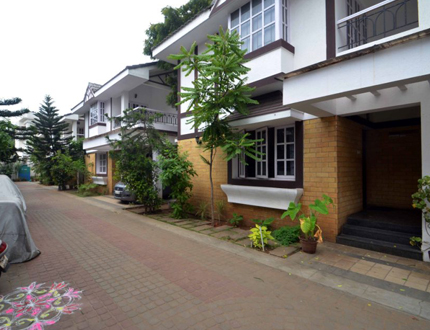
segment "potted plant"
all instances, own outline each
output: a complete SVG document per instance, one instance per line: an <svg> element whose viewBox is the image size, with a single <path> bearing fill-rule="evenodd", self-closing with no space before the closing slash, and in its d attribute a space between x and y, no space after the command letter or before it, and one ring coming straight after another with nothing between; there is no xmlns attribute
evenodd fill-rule
<svg viewBox="0 0 430 330"><path fill-rule="evenodd" d="M321 228L317 225L317 213L325 215L329 214L328 206L331 205L334 207L333 200L328 196L323 194L323 200L316 199L313 204L309 204L309 215L307 216L302 212L299 217L301 231L303 235L301 235L300 240L303 252L312 254L316 252L317 243L322 241L322 232ZM294 221L301 210L302 203L295 204L297 203L290 202L288 209L284 212L281 218L288 216Z"/></svg>

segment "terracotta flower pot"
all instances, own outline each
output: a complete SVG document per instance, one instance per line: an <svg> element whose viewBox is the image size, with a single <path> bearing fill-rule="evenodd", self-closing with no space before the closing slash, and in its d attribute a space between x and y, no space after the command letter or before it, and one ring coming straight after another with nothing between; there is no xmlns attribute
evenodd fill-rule
<svg viewBox="0 0 430 330"><path fill-rule="evenodd" d="M318 242L313 240L308 240L301 238L300 239L302 250L305 253L311 254L315 254Z"/></svg>

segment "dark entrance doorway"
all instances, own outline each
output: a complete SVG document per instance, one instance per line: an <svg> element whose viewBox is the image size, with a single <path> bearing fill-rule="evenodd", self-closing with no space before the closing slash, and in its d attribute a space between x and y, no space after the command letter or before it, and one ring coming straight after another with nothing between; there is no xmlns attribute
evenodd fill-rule
<svg viewBox="0 0 430 330"><path fill-rule="evenodd" d="M418 249L410 246L409 241L412 236L421 236L421 213L413 209L411 195L417 190L417 181L421 176L421 148L420 107L412 107L405 109L398 109L351 117L349 118L363 125L363 160L362 169L363 211L350 215L340 234L337 239L338 243L411 258L422 260L422 254Z"/></svg>

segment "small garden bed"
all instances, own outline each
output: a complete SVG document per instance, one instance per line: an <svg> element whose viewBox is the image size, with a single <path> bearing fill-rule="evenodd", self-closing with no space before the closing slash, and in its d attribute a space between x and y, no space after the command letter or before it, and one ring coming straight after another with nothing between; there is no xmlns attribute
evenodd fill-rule
<svg viewBox="0 0 430 330"><path fill-rule="evenodd" d="M235 227L222 223L217 227L213 227L209 221L191 217L183 219L175 219L170 216L171 210L165 209L153 214L146 214L144 215L159 221L188 230L216 238L246 247L252 248L251 241L248 236L251 234L250 230ZM283 246L275 240L269 240L265 248L264 252L279 257L285 258L299 251L300 247L298 243L290 244L290 246ZM143 214L144 213L142 208L133 208L127 210L137 214Z"/></svg>

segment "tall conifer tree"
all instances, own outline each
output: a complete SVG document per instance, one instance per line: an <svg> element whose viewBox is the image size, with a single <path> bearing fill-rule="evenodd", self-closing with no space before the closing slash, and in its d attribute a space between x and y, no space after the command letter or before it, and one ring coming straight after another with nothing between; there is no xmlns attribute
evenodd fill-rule
<svg viewBox="0 0 430 330"><path fill-rule="evenodd" d="M0 163L5 164L15 163L18 159L17 151L21 151L15 147L15 139L24 139L27 137L25 128L14 125L10 122L8 118L20 116L24 114L29 112L29 110L25 108L19 110L13 111L5 109L0 109ZM19 104L22 100L19 98L12 98L10 99L0 99L0 106L11 106Z"/></svg>
<svg viewBox="0 0 430 330"><path fill-rule="evenodd" d="M63 117L63 116L58 115L59 110L53 105L54 101L48 94L41 105L38 113L35 113L35 119L31 128L33 134L28 143L28 148L27 152L31 155L32 160L43 181L50 184L53 182L51 172L52 162L52 158L56 156L59 151L64 152L67 150L72 138L72 137L65 137L65 134L68 134L68 124L60 121Z"/></svg>

